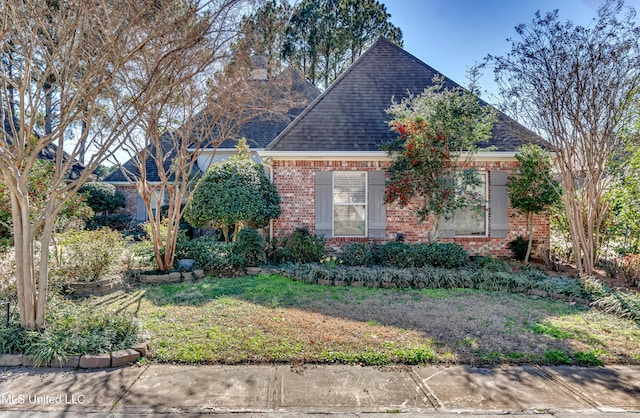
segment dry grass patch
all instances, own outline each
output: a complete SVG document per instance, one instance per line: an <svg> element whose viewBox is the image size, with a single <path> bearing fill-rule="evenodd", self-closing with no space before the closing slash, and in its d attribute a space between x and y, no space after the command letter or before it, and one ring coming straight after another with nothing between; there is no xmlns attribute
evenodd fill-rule
<svg viewBox="0 0 640 418"><path fill-rule="evenodd" d="M566 302L502 292L489 292L466 289L411 290L335 287L308 284L273 275L267 276L206 280L198 283L152 286L97 299L92 302L110 310L133 311L146 325L152 336L152 354L158 361L192 363L335 362L369 364L452 362L479 364L502 362L517 363L568 363L577 364L620 363L640 363L640 328L636 323Z"/></svg>

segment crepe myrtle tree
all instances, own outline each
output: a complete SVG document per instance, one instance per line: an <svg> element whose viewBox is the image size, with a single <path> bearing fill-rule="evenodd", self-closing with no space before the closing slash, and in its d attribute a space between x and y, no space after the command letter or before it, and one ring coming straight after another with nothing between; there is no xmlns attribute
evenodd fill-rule
<svg viewBox="0 0 640 418"><path fill-rule="evenodd" d="M616 177L608 174L610 160L617 158L624 144L624 130L637 119L637 100L640 89L640 28L635 10L624 6L622 0L608 0L599 9L597 15L588 26L576 25L570 21L561 22L557 10L543 14L538 11L530 22L516 26L517 38L510 40L511 50L503 56L488 56L488 61L494 68L498 88L504 110L546 140L550 150L554 152L558 175L563 187L562 202L568 221L576 267L582 277L591 276L594 271L603 238L602 233L613 201L607 199L607 193Z"/></svg>
<svg viewBox="0 0 640 418"><path fill-rule="evenodd" d="M390 124L391 129L398 133L398 139L382 146L393 158L385 191L385 203L398 203L402 207L417 203L415 213L420 223L433 217L430 240L435 242L440 232L442 219L449 220L457 209L468 208L482 210L485 198L475 191L481 181L472 163L472 158L477 149L477 143L489 140L496 117L494 109L480 103L477 97L470 92L461 88L444 88L442 77L435 77L433 85L417 96L411 95L399 103L394 104L386 111L394 117Z"/></svg>
<svg viewBox="0 0 640 418"><path fill-rule="evenodd" d="M245 139L239 141L237 147L238 153L226 161L220 162L210 167L199 182L185 210L185 219L193 225L201 227L211 225L221 228L227 243L229 239L229 228L234 225L233 237L234 243L240 230L245 227L260 228L268 225L269 221L280 216L280 199L276 188L267 176L262 166L251 159Z"/></svg>
<svg viewBox="0 0 640 418"><path fill-rule="evenodd" d="M537 145L525 144L519 148L516 158L520 163L519 167L508 180L507 185L508 194L511 206L524 214L527 220L528 244L524 262L528 264L533 242L533 215L538 214L546 210L551 206L559 202L561 194L558 182L551 177L552 164L550 156L547 151Z"/></svg>
<svg viewBox="0 0 640 418"><path fill-rule="evenodd" d="M234 48L240 24L240 18L245 11L246 2L237 0L222 0L209 4L204 0L188 0L195 5L176 17L175 26L181 32L180 43L173 42L169 47L181 49L179 53L166 58L159 47L155 54L148 54L141 58L128 76L122 87L132 95L136 95L144 81L161 71L156 83L161 89L148 96L137 108L138 117L135 131L121 147L129 156L130 164L120 165L122 173L134 185L145 207L158 271L173 269L179 231L188 196L194 188L202 174L198 162L201 156L215 152L218 146L228 140L237 139L243 126L250 121L260 118L285 120L290 109L304 106L306 99L296 85L297 80L293 73L283 68L279 62L267 62L267 79L262 79L257 73L250 40L245 40L243 48ZM156 202L162 202L163 210L156 211Z"/></svg>
<svg viewBox="0 0 640 418"><path fill-rule="evenodd" d="M144 107L158 95L183 80L166 78L162 64L173 61L175 56L186 56L185 45L189 45L190 27L185 27L181 18L197 10L215 19L225 15L224 11L240 1L227 0L160 2L153 0L118 0L107 2L89 2L74 0L61 2L5 0L0 7L0 136L0 171L9 196L16 261L15 273L21 326L30 329L44 329L49 267L48 251L58 216L97 167L111 156L125 138L130 137ZM51 156L54 167L52 178L43 199L45 203L40 209L32 205L28 183L30 174L45 152ZM91 158L85 159L84 168L74 178L69 174L88 149ZM37 134L44 112L49 115L46 128ZM141 72L145 63L158 63L151 72ZM38 240L42 249L38 264L35 248ZM214 13L218 5L231 5L218 14ZM75 133L79 125L85 126L79 139ZM125 89L136 79L135 92Z"/></svg>
<svg viewBox="0 0 640 418"><path fill-rule="evenodd" d="M55 177L55 171L53 162L43 160L37 160L28 176L27 184L30 208L30 212L34 215L38 213L46 206L48 197L51 193L50 188ZM62 194L57 198L64 203L55 221L55 232L61 232L73 225L84 225L84 221L92 217L94 213L84 194L76 194L71 197ZM11 205L9 190L0 178L0 238L11 238L13 231Z"/></svg>

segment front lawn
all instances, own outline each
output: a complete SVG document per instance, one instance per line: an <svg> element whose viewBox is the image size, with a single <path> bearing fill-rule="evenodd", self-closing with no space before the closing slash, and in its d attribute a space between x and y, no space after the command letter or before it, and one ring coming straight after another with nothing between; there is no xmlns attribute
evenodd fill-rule
<svg viewBox="0 0 640 418"><path fill-rule="evenodd" d="M640 327L636 322L567 302L512 293L462 289L415 289L411 290L323 286L294 281L279 275L207 280L199 282L144 287L87 301L104 309L133 312L146 326L152 339L152 357L159 362L202 363L221 363L225 364L287 362L291 363L332 362L377 365L391 364L450 363L478 364L497 363L577 364L590 365L621 363L640 363Z"/></svg>

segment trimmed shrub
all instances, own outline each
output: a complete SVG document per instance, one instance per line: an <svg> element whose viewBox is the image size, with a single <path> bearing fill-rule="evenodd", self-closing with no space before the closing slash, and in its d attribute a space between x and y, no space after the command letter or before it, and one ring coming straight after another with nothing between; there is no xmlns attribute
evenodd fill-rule
<svg viewBox="0 0 640 418"><path fill-rule="evenodd" d="M343 247L339 255L339 258L344 266L372 266L375 262L375 256L374 249L371 244L365 243L351 243L344 247Z"/></svg>
<svg viewBox="0 0 640 418"><path fill-rule="evenodd" d="M408 244L400 242L390 242L376 248L375 253L377 264L388 267L404 268L430 266L448 268L457 268L466 264L468 260L468 256L465 250L457 244L449 243L417 244Z"/></svg>
<svg viewBox="0 0 640 418"><path fill-rule="evenodd" d="M219 242L214 238L210 237L201 237L193 240L189 240L184 238L178 241L176 251L176 259L195 259L195 267L207 270L231 270L234 268L239 267L242 263L238 256L234 254L232 245Z"/></svg>
<svg viewBox="0 0 640 418"><path fill-rule="evenodd" d="M192 226L201 227L213 225L228 227L239 224L255 228L260 228L268 225L269 221L280 217L280 199L277 189L267 176L263 167L250 158L246 141L240 140L236 148L239 152L228 160L217 163L211 166L200 180L185 210L184 217Z"/></svg>
<svg viewBox="0 0 640 418"><path fill-rule="evenodd" d="M60 251L59 256L59 266L56 270L57 274L69 281L85 281L89 282L99 280L110 274L114 273L119 270L125 247L125 242L119 232L104 228L96 231L81 230L64 233L59 236Z"/></svg>
<svg viewBox="0 0 640 418"><path fill-rule="evenodd" d="M423 249L424 263L431 266L451 269L461 267L466 264L468 260L468 256L465 250L457 244L451 243L435 243L431 244L418 244L416 248ZM415 257L420 261L421 257ZM416 264L416 267L420 267L421 265Z"/></svg>
<svg viewBox="0 0 640 418"><path fill-rule="evenodd" d="M245 228L237 233L236 241L233 245L232 252L238 259L242 266L259 266L265 263L266 258L264 248L265 250L265 242L264 238L257 230L250 228Z"/></svg>
<svg viewBox="0 0 640 418"><path fill-rule="evenodd" d="M277 264L289 262L300 263L319 262L325 254L324 248L325 242L324 237L312 234L305 228L298 228L291 234L272 241L270 256L271 261Z"/></svg>
<svg viewBox="0 0 640 418"><path fill-rule="evenodd" d="M525 259L527 251L528 245L528 240L522 237L523 236L519 236L514 240L510 241L508 245L509 249L512 251L514 259L521 261ZM532 252L535 247L536 241L534 240L532 244Z"/></svg>
<svg viewBox="0 0 640 418"><path fill-rule="evenodd" d="M107 214L119 208L124 208L126 204L126 200L125 195L112 184L101 182L86 182L77 192L87 195L87 204L97 213L103 213Z"/></svg>
<svg viewBox="0 0 640 418"><path fill-rule="evenodd" d="M402 242L391 241L375 248L375 254L376 264L387 267L406 268L413 267L413 262L411 250L411 246Z"/></svg>
<svg viewBox="0 0 640 418"><path fill-rule="evenodd" d="M474 263L478 268L494 272L511 272L512 270L511 265L502 260L495 257L491 255L481 256L475 257Z"/></svg>

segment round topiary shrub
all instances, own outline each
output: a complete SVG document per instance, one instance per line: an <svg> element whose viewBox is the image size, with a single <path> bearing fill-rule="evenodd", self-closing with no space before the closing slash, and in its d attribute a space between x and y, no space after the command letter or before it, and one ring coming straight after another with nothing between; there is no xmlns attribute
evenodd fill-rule
<svg viewBox="0 0 640 418"><path fill-rule="evenodd" d="M259 228L266 226L271 219L277 219L280 215L280 199L277 189L267 176L263 167L250 158L246 141L238 141L238 154L228 160L217 163L211 166L200 180L185 209L184 217L192 226L203 227L213 225L222 229L226 242L229 237L229 228L234 225L240 230L244 227Z"/></svg>

